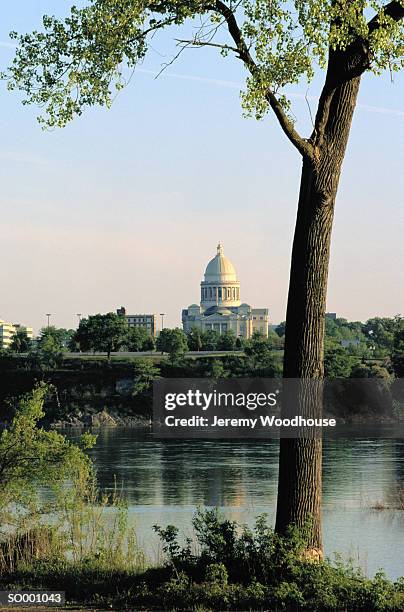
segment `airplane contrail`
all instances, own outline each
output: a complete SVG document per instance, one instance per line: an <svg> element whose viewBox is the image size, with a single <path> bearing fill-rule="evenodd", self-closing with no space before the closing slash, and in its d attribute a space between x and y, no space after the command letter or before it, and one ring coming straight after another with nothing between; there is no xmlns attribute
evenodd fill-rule
<svg viewBox="0 0 404 612"><path fill-rule="evenodd" d="M161 74L168 77L179 79L201 82L227 88L241 89L244 85L239 82L215 79L193 75L168 72L163 71ZM404 117L404 110L370 105L359 103L357 105L358 109L369 112ZM288 93L287 96L293 99L300 99L302 100L317 101L319 96L307 95L301 93ZM136 71L154 76L158 76L161 72L141 68L137 68Z"/></svg>
<svg viewBox="0 0 404 612"><path fill-rule="evenodd" d="M161 74L167 77L198 82L205 83L221 87L237 89L240 90L243 86L243 84L235 81L224 80L194 75L184 74L179 73L155 71L142 68L137 68L136 71L154 76L156 77ZM370 105L358 103L357 105L358 109L368 112L400 117L404 117L404 110ZM319 97L313 96L306 96L301 93L289 93L288 96L293 99L299 99L313 101L317 101ZM10 42L0 41L0 47L9 48L16 48L17 44Z"/></svg>
<svg viewBox="0 0 404 612"><path fill-rule="evenodd" d="M13 48L13 49L17 48L18 45L15 43L10 42L0 41L0 47L9 48Z"/></svg>

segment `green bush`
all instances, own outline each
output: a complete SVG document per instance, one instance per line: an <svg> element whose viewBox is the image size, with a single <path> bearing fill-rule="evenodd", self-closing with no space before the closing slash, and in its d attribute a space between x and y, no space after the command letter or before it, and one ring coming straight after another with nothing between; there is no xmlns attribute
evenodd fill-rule
<svg viewBox="0 0 404 612"><path fill-rule="evenodd" d="M279 536L268 526L265 515L258 516L253 529L222 518L216 510L197 511L193 521L199 553L193 554L190 539L182 547L178 541L178 530L171 526L164 529L155 527L163 543L163 549L167 556L167 563L173 573L173 578L160 587L161 596L168 596L172 605L176 604L181 609L191 604L205 606L209 609L261 609L294 611L329 612L337 610L355 612L381 612L404 610L404 581L390 582L381 571L373 579L369 579L350 563L324 561L316 562L310 561L303 555L307 540L305 530L290 529L286 537Z"/></svg>
<svg viewBox="0 0 404 612"><path fill-rule="evenodd" d="M179 530L172 526L155 528L161 538L166 558L165 566L145 569L140 564L136 566L123 562L120 554L108 564L107 557L75 560L37 559L0 578L1 588L14 588L58 589L63 585L70 603L119 608L211 611L216 610L267 610L273 612L401 612L404 608L404 578L392 583L380 572L372 579L366 578L359 569L340 560L309 561L303 553L306 540L305 533L294 529L285 537L280 537L267 525L265 516L258 517L253 528L238 525L221 517L216 510L198 511L194 519L196 543L186 540L184 544L179 543Z"/></svg>

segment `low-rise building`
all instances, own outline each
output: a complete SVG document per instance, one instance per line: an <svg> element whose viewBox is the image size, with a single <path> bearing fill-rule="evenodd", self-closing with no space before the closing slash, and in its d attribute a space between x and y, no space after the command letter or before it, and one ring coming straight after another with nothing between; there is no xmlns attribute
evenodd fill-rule
<svg viewBox="0 0 404 612"><path fill-rule="evenodd" d="M157 332L157 314L127 314L125 306L121 306L121 307L117 309L117 314L126 318L129 327L142 327L146 329L152 337L155 337Z"/></svg>
<svg viewBox="0 0 404 612"><path fill-rule="evenodd" d="M15 333L15 328L12 323L8 323L3 320L0 320L0 348L5 349L9 347L11 343L13 337Z"/></svg>

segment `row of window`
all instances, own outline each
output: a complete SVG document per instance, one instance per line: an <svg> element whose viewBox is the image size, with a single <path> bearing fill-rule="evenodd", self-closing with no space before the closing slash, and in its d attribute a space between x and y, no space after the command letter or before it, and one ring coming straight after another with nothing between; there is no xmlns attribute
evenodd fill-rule
<svg viewBox="0 0 404 612"><path fill-rule="evenodd" d="M144 323L137 321L135 322L128 322L129 327L130 326L139 327L151 328L153 327L152 323Z"/></svg>

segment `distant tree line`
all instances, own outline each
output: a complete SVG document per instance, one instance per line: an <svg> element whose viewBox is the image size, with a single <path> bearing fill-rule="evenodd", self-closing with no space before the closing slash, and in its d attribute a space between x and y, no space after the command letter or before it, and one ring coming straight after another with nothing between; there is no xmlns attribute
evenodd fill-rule
<svg viewBox="0 0 404 612"><path fill-rule="evenodd" d="M94 315L81 319L77 330L49 326L42 329L34 343L23 328L17 331L7 352L12 354L27 353L27 367L35 369L52 369L59 366L66 352L105 352L109 359L112 352L126 351L130 352L157 351L168 355L172 365L176 363L188 352L213 351L239 352L253 360L260 367L271 362L271 353L282 348L285 331L285 322L281 323L275 330L270 330L267 337L256 331L250 339L238 337L231 330L221 334L214 330L203 331L195 326L187 333L178 328L161 330L156 340L144 327L130 327L125 317L112 313ZM393 318L372 318L364 322L350 322L343 318L326 318L325 361L325 375L329 377L374 377L387 378L393 376L404 377L404 318L397 316Z"/></svg>
<svg viewBox="0 0 404 612"><path fill-rule="evenodd" d="M28 360L41 364L46 362L51 366L56 365L66 352L106 352L109 358L111 353L123 350L131 352L142 351L153 351L156 347L155 340L145 328L139 327L129 327L125 317L112 313L94 315L81 319L77 330L59 328L52 326L42 328L37 339L33 341L29 338L25 330L20 328L16 333L7 352L14 353L28 353Z"/></svg>
<svg viewBox="0 0 404 612"><path fill-rule="evenodd" d="M382 378L388 379L393 376L402 377L404 373L404 318L397 316L393 318L371 318L364 323L358 322L349 322L345 319L326 319L325 364L325 374L329 377Z"/></svg>

